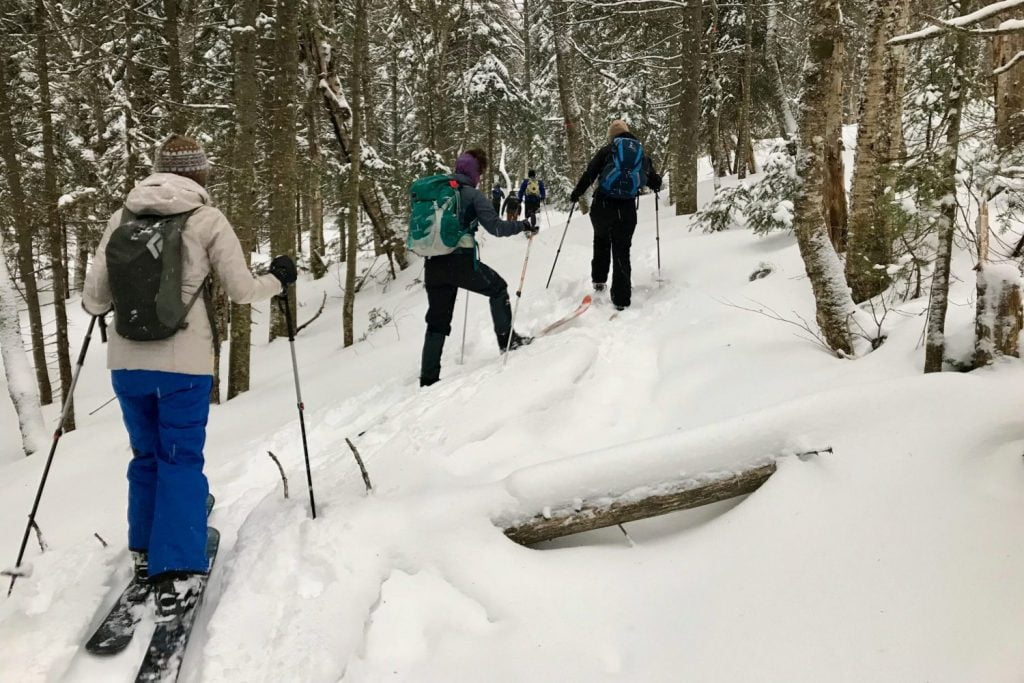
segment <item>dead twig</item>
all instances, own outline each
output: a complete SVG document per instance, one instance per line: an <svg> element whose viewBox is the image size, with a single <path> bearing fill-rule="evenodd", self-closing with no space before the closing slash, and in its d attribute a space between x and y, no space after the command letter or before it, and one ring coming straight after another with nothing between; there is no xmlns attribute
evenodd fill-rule
<svg viewBox="0 0 1024 683"><path fill-rule="evenodd" d="M818 331L811 327L809 323L801 316L794 312L800 323L786 318L770 307L759 302L750 300L762 308L752 308L739 305L726 300L715 298L719 303L723 305L745 311L759 314L773 320L795 326L810 336L796 335L823 348L831 355L841 357L827 343Z"/></svg>
<svg viewBox="0 0 1024 683"><path fill-rule="evenodd" d="M102 547L106 548L108 547L108 543L101 537L99 533L95 532L94 533L94 537L101 543Z"/></svg>
<svg viewBox="0 0 1024 683"><path fill-rule="evenodd" d="M271 458L278 468L283 485L283 493L285 499L289 499L289 487L288 480L279 459L269 449L267 452L270 458Z"/></svg>
<svg viewBox="0 0 1024 683"><path fill-rule="evenodd" d="M372 492L372 485L367 471L358 450L351 440L346 437L346 442L350 448L360 469L361 473L367 493Z"/></svg>
<svg viewBox="0 0 1024 683"><path fill-rule="evenodd" d="M98 407L89 413L90 416L95 414L115 400L116 400L116 396L114 396Z"/></svg>
<svg viewBox="0 0 1024 683"><path fill-rule="evenodd" d="M327 297L326 291L324 291L322 301L318 310L310 319L296 328L295 333L296 335L322 315L325 308Z"/></svg>

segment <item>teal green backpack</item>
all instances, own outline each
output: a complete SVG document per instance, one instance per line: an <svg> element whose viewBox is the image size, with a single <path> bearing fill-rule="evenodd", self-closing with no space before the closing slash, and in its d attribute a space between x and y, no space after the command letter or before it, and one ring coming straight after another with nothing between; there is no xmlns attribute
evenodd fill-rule
<svg viewBox="0 0 1024 683"><path fill-rule="evenodd" d="M407 242L407 248L417 254L426 257L450 254L454 251L462 237L469 232L463 229L459 219L460 211L460 199L458 182L450 175L435 175L415 180L410 187L411 209Z"/></svg>

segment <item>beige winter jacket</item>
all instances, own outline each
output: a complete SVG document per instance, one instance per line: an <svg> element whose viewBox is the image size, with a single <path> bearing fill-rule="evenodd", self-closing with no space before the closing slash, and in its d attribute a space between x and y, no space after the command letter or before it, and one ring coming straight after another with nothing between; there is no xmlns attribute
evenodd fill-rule
<svg viewBox="0 0 1024 683"><path fill-rule="evenodd" d="M281 283L272 275L253 276L246 264L240 243L226 217L210 204L209 194L201 185L183 176L157 172L139 183L129 194L125 206L135 214L152 213L168 216L196 209L188 219L182 232L183 248L182 301L187 304L212 270L231 300L243 304L267 299L281 291ZM211 328L203 299L201 295L186 317L187 327L167 339L141 342L124 339L117 334L114 325L109 326L108 369L144 369L198 375L212 375L214 361ZM86 277L82 305L89 314L96 315L109 311L112 303L106 260L106 246L111 234L120 225L121 210L111 217Z"/></svg>

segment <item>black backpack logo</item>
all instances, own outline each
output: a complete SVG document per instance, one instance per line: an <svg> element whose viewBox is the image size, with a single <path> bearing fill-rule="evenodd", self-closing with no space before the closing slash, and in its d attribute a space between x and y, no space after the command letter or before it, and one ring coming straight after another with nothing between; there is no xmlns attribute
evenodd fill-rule
<svg viewBox="0 0 1024 683"><path fill-rule="evenodd" d="M205 283L198 288L186 305L182 300L182 282L183 256L182 233L190 212L166 216L146 214L137 215L125 208L119 225L110 236L106 249L106 255L114 310L116 330L121 337L136 341L150 341L168 338L187 325L185 318L205 288Z"/></svg>

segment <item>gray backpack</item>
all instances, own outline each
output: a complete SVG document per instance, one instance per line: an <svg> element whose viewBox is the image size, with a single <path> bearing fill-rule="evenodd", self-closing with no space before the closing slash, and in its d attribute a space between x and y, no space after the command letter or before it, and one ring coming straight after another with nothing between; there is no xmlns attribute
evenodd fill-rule
<svg viewBox="0 0 1024 683"><path fill-rule="evenodd" d="M137 215L125 208L119 225L110 236L106 249L106 255L117 333L124 338L136 341L150 341L168 338L187 326L185 319L198 298L207 289L205 280L186 305L182 300L182 277L183 255L182 232L192 211L166 216L146 214Z"/></svg>

